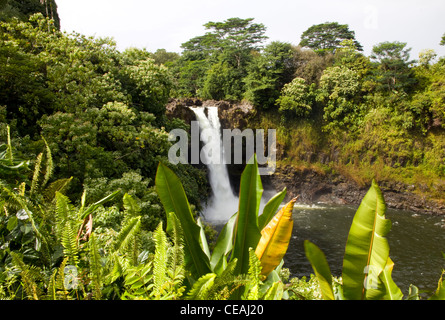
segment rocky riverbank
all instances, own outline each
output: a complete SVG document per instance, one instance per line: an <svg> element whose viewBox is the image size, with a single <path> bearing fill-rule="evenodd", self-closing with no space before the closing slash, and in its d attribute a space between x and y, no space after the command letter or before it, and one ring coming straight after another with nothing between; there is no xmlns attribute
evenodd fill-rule
<svg viewBox="0 0 445 320"><path fill-rule="evenodd" d="M290 198L300 195L299 201L306 204L324 203L327 204L350 204L359 205L369 188L369 186L360 186L356 183L336 174L325 174L309 169L302 169L287 165L276 168L276 173L268 178L271 185L275 190L282 190L285 186L287 189L287 197ZM380 184L386 203L389 208L411 211L416 213L440 215L445 215L445 205L433 200L428 200L421 196L411 192L406 191L407 187L399 183L388 184L384 182Z"/></svg>
<svg viewBox="0 0 445 320"><path fill-rule="evenodd" d="M288 198L300 195L299 201L306 204L322 203L331 204L359 204L368 190L370 186L363 186L339 174L329 174L310 169L287 165L280 165L272 176L263 177L265 182L277 190L281 190L286 186ZM235 102L219 101L210 100L204 101L194 98L189 99L171 100L166 108L166 113L169 118L175 117L183 119L187 124L196 119L189 106L217 106L219 110L219 116L223 128L237 128L242 130L248 126L249 119L255 115L256 112L252 105ZM398 209L427 214L445 215L445 201L441 202L427 199L413 191L411 187L395 181L379 181L379 185L382 190L388 207ZM237 166L228 166L234 181L238 179L242 169ZM323 155L310 157L319 160L313 160L322 162ZM278 159L282 156L278 149Z"/></svg>

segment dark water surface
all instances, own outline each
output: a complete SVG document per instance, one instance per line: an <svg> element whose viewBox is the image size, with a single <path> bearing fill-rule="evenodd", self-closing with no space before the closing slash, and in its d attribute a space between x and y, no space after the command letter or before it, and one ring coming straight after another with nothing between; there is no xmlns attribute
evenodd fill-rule
<svg viewBox="0 0 445 320"><path fill-rule="evenodd" d="M417 286L420 290L435 291L443 268L445 268L445 260L442 255L445 250L445 217L425 215L404 211L387 209L386 218L391 220L393 226L387 236L390 248L390 256L395 264L392 275L395 282L400 288L406 297L410 284ZM292 238L285 259L284 267L290 268L292 277L308 276L314 272L304 253L303 241L307 239L316 244L324 253L334 276L341 276L343 257L348 234L357 207L347 206L326 206L322 205L308 206L302 206L296 205L293 212L294 226Z"/></svg>

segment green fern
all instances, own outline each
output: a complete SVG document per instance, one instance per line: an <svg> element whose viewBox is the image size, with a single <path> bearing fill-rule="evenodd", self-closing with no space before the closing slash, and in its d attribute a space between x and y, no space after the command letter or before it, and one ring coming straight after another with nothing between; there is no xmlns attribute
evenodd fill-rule
<svg viewBox="0 0 445 320"><path fill-rule="evenodd" d="M132 258L133 265L137 265L137 258L138 254L137 245L138 241L137 237L141 226L141 217L134 217L126 220L123 225L114 242L113 246L115 251L122 254L126 254L128 251L128 249L131 249L130 254Z"/></svg>
<svg viewBox="0 0 445 320"><path fill-rule="evenodd" d="M193 300L225 300L230 299L234 292L249 283L250 279L245 275L234 275L237 262L237 259L231 260L220 276L213 273L210 273L203 276L194 283L192 288L188 293L186 299Z"/></svg>
<svg viewBox="0 0 445 320"><path fill-rule="evenodd" d="M128 194L125 194L123 197L123 204L125 209L124 214L125 217L135 217L139 215L141 210L138 204L134 198Z"/></svg>
<svg viewBox="0 0 445 320"><path fill-rule="evenodd" d="M151 260L149 263L140 265L136 267L132 267L126 270L125 283L126 290L120 298L124 300L131 299L133 300L138 299L149 299L150 293L154 287L152 282L153 276L151 273L152 269L152 265Z"/></svg>
<svg viewBox="0 0 445 320"><path fill-rule="evenodd" d="M185 289L182 285L184 277L184 256L182 234L182 230L180 226L179 221L173 213L169 217L169 225L168 230L173 240L173 244L170 243L165 232L164 233L162 221L158 226L153 235L156 247L153 263L153 276L154 288L152 296L155 299L179 299L182 295Z"/></svg>
<svg viewBox="0 0 445 320"><path fill-rule="evenodd" d="M46 147L46 159L45 174L41 183L40 188L44 188L50 179L53 172L54 167L53 162L51 151L45 139L43 139L45 143ZM33 195L39 188L39 181L41 172L41 168L44 155L43 152L37 156L32 180L31 183L30 195Z"/></svg>
<svg viewBox="0 0 445 320"><path fill-rule="evenodd" d="M46 185L49 181L53 173L54 167L54 165L51 150L47 142L43 137L42 139L44 140L46 148L46 157L47 159L46 164L45 175L42 183L42 187L45 187Z"/></svg>
<svg viewBox="0 0 445 320"><path fill-rule="evenodd" d="M260 287L262 283L261 279L261 275L262 267L260 261L256 255L254 250L250 247L249 254L249 269L248 274L250 279L247 297L247 300L258 300L260 295Z"/></svg>
<svg viewBox="0 0 445 320"><path fill-rule="evenodd" d="M169 255L168 264L168 274L171 279L182 279L184 275L185 270L184 269L184 242L183 231L179 220L174 213L169 213L168 216L167 232L169 233L170 237L173 241L173 245L168 250L168 257Z"/></svg>
<svg viewBox="0 0 445 320"><path fill-rule="evenodd" d="M100 256L99 251L97 245L96 238L94 232L90 236L88 243L89 249L89 264L90 268L89 271L91 276L93 288L94 297L96 300L100 300L102 295L101 291L102 287L102 269L100 261Z"/></svg>
<svg viewBox="0 0 445 320"><path fill-rule="evenodd" d="M61 243L64 249L64 254L74 266L77 266L79 261L79 251L77 237L77 225L79 224L76 220L73 210L72 206L68 198L57 191L56 196L56 232L57 236Z"/></svg>
<svg viewBox="0 0 445 320"><path fill-rule="evenodd" d="M212 294L212 289L214 285L217 275L213 273L208 273L199 278L193 285L193 286L189 292L188 291L187 298L189 300L208 300L211 298Z"/></svg>
<svg viewBox="0 0 445 320"><path fill-rule="evenodd" d="M30 195L33 195L34 193L38 187L38 181L40 173L42 159L43 157L43 153L40 153L37 157L35 167L31 184Z"/></svg>
<svg viewBox="0 0 445 320"><path fill-rule="evenodd" d="M167 268L168 246L167 237L165 233L162 228L163 226L162 221L158 226L153 235L153 238L156 246L154 260L153 276L154 280L154 290L157 295L162 296L164 292L164 286L167 281Z"/></svg>
<svg viewBox="0 0 445 320"><path fill-rule="evenodd" d="M48 282L47 290L46 299L51 300L68 300L68 293L69 293L65 287L65 279L64 272L66 265L68 261L68 256L62 262L58 268L54 270Z"/></svg>
<svg viewBox="0 0 445 320"><path fill-rule="evenodd" d="M10 252L11 258L12 258L12 262L15 267L20 270L21 280L24 289L27 295L28 299L39 300L42 295L42 291L39 287L37 283L42 281L41 274L41 270L34 266L30 266L24 263L22 259L18 254L14 252Z"/></svg>
<svg viewBox="0 0 445 320"><path fill-rule="evenodd" d="M66 179L60 179L53 182L48 185L48 187L41 191L44 198L44 200L50 203L51 202L55 199L56 193L58 192L63 194L69 184L72 181L73 177Z"/></svg>

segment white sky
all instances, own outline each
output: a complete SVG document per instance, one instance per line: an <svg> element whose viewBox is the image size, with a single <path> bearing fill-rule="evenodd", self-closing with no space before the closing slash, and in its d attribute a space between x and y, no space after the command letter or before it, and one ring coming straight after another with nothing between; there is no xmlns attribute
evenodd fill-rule
<svg viewBox="0 0 445 320"><path fill-rule="evenodd" d="M255 18L254 23L263 23L267 29L266 34L270 41L284 41L297 45L303 32L313 25L326 22L336 22L349 25L350 30L355 31L357 40L363 45L365 54L369 55L374 45L384 41L399 41L408 43L408 47L412 48L411 58L416 60L421 49L434 49L439 56L445 56L445 46L438 45L445 30L445 0L304 0L158 0L56 0L62 29L68 32L74 31L89 36L114 38L120 51L130 47L145 48L152 53L161 48L175 52L181 52L180 45L196 36L203 35L206 31L202 24L211 21L223 21L231 17L248 18Z"/></svg>

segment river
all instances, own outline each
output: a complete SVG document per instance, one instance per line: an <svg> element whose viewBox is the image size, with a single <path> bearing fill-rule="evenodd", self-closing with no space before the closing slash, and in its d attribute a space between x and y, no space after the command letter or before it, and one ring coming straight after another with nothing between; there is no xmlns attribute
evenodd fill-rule
<svg viewBox="0 0 445 320"><path fill-rule="evenodd" d="M388 209L385 216L392 221L392 227L387 237L390 248L390 256L395 264L392 275L395 282L406 297L411 283L421 290L425 290L430 292L435 290L443 268L445 268L445 260L441 253L445 251L445 217L416 214L404 211ZM289 268L292 277L309 276L313 271L304 253L303 241L307 239L319 246L325 254L333 275L337 277L341 275L344 250L352 220L357 208L352 206L335 206L327 205L301 206L297 204L294 208L293 216L294 224L292 239L285 257L285 267ZM426 293L427 298L432 294Z"/></svg>

